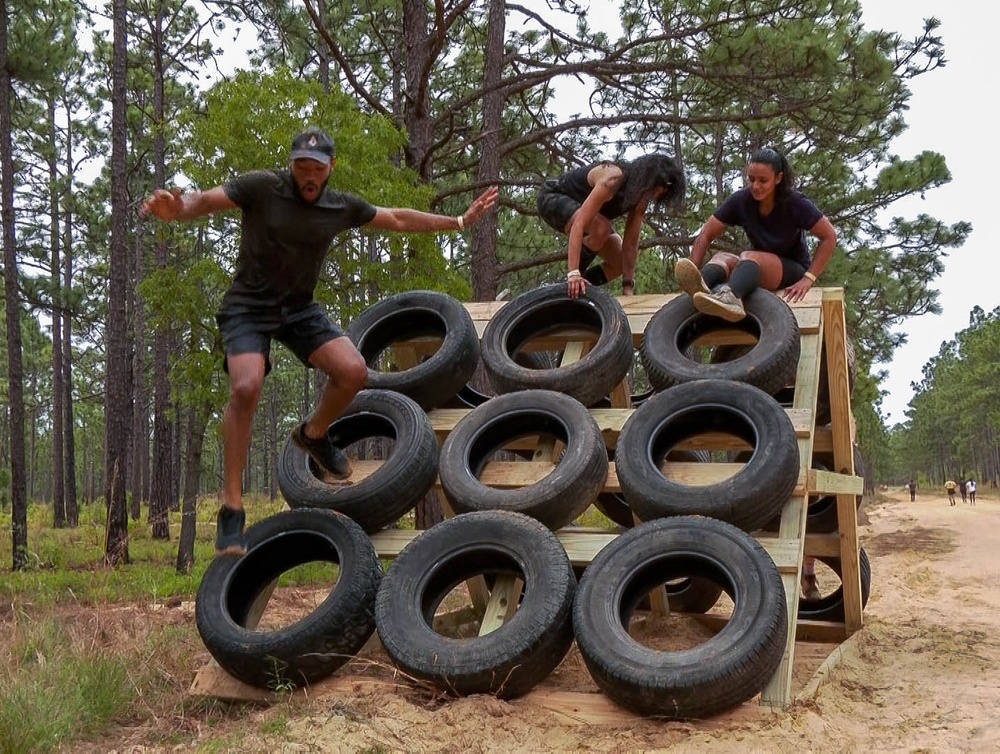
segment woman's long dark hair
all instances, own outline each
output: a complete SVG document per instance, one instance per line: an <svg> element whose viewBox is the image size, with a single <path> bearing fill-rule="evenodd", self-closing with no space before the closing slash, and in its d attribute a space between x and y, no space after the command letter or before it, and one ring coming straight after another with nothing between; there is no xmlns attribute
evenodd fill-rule
<svg viewBox="0 0 1000 754"><path fill-rule="evenodd" d="M643 195L658 187L666 189L664 193L655 203L662 204L679 204L684 194L686 184L683 172L673 158L665 154L657 153L640 157L621 165L623 172L622 193L623 209L630 210L637 206Z"/></svg>
<svg viewBox="0 0 1000 754"><path fill-rule="evenodd" d="M788 161L783 154L770 147L766 147L757 150L751 154L749 162L767 165L777 174L782 173L783 177L781 182L775 186L775 202L784 202L791 194L795 187L795 177Z"/></svg>

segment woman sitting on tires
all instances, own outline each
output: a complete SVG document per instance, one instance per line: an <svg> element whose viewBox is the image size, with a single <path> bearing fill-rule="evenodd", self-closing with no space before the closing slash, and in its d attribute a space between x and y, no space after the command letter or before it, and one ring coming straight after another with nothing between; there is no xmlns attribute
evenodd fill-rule
<svg viewBox="0 0 1000 754"><path fill-rule="evenodd" d="M569 237L568 264L568 295L574 299L585 292L587 283L602 285L622 275L623 295L632 295L640 230L649 203L677 202L683 197L685 185L683 172L672 158L663 154L653 154L640 157L630 162L617 163L605 161L573 169L558 179L546 181L537 198L537 208L542 219L553 228ZM624 239L617 234L610 221L626 215ZM600 265L590 266L598 255L603 260Z"/></svg>
<svg viewBox="0 0 1000 754"><path fill-rule="evenodd" d="M759 286L774 292L784 287L784 297L792 302L801 300L823 272L835 249L837 236L832 224L810 199L794 188L794 177L787 158L772 148L764 148L752 153L747 169L747 187L738 191L718 207L702 228L693 245L690 259L682 258L675 265L675 274L682 290L692 296L694 305L700 312L734 322L745 318L743 299ZM751 248L738 255L719 251L702 267L711 243L732 224L744 228ZM805 230L817 237L819 242L811 260L805 241Z"/></svg>

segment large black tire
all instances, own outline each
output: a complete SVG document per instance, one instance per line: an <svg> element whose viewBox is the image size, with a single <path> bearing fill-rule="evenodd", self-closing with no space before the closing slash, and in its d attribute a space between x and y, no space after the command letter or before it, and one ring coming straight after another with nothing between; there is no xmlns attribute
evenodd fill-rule
<svg viewBox="0 0 1000 754"><path fill-rule="evenodd" d="M441 406L456 395L473 375L480 358L479 339L470 313L462 303L447 294L433 291L411 291L390 296L366 310L349 325L346 332L368 364L367 388L397 391L410 397L426 410ZM395 343L423 336L442 337L441 346L435 353L415 366L398 371L382 372L373 368L381 354Z"/></svg>
<svg viewBox="0 0 1000 754"><path fill-rule="evenodd" d="M289 683L299 688L328 676L357 654L375 630L374 605L383 570L369 537L350 518L330 511L304 509L282 512L249 527L246 532L248 551L242 558L215 558L205 571L196 598L196 625L207 649L220 666L236 678L255 686L273 689ZM329 562L339 565L339 579L329 595L313 613L278 631L256 631L247 629L249 611L257 598L280 574L310 562Z"/></svg>
<svg viewBox="0 0 1000 754"><path fill-rule="evenodd" d="M606 447L596 421L584 406L569 396L546 390L531 390L501 395L470 411L449 434L441 448L439 473L442 490L457 513L488 510L507 510L529 515L554 530L573 522L591 503L606 483L608 471ZM552 472L534 484L514 489L499 489L486 486L480 480L483 468L493 454L512 440L536 434L558 438L566 447Z"/></svg>
<svg viewBox="0 0 1000 754"><path fill-rule="evenodd" d="M423 532L403 549L387 573L376 600L376 620L381 641L392 661L411 676L431 683L451 695L490 694L507 699L523 695L548 675L562 661L572 642L572 605L577 583L567 554L555 535L529 516L505 511L484 511L456 516ZM474 639L450 638L433 631L433 617L440 603L455 586L477 575L512 574L523 581L524 588L517 612L500 628Z"/></svg>
<svg viewBox="0 0 1000 754"><path fill-rule="evenodd" d="M751 385L720 380L701 380L678 385L655 395L632 413L623 426L615 450L615 465L623 495L634 512L643 521L677 515L702 515L728 522L748 532L759 529L779 513L795 489L799 474L799 452L794 426L785 411L771 396ZM742 469L731 477L717 483L695 486L682 485L665 477L659 469L664 459L681 441L707 432L722 432L736 436L753 446L753 453Z"/></svg>
<svg viewBox="0 0 1000 754"><path fill-rule="evenodd" d="M667 303L651 317L644 331L640 353L650 384L659 391L682 383L704 379L730 380L750 384L772 395L794 382L801 349L800 333L793 313L784 300L769 291L758 289L745 298L746 318L734 324L697 312L689 296L678 296ZM719 363L700 363L689 358L685 353L700 336L723 329L745 331L756 338L758 344L739 357Z"/></svg>
<svg viewBox="0 0 1000 754"><path fill-rule="evenodd" d="M344 513L370 533L390 525L412 509L433 486L437 478L439 447L437 439L426 413L411 399L400 393L386 390L363 390L357 394L343 415L330 426L328 433L341 449L366 438L388 438L394 441L390 454L377 471L355 484L326 484L307 454L288 438L278 459L278 484L289 507L326 508Z"/></svg>
<svg viewBox="0 0 1000 754"><path fill-rule="evenodd" d="M635 522L632 510L622 493L602 492L597 497L594 502L595 507L614 523L624 528L631 528ZM705 450L684 450L670 452L667 457L667 461L710 463L712 458L710 452ZM610 460L614 462L614 451L609 451Z"/></svg>
<svg viewBox="0 0 1000 754"><path fill-rule="evenodd" d="M634 352L628 320L618 300L599 287L589 286L585 294L576 299L569 298L565 284L542 286L518 296L498 310L485 327L481 343L484 366L497 393L503 394L521 390L544 389L564 393L590 407L604 398L628 375ZM588 331L596 335L597 339L591 350L578 362L550 369L526 368L517 363L518 355L525 344L536 338L568 329Z"/></svg>
<svg viewBox="0 0 1000 754"><path fill-rule="evenodd" d="M834 591L818 599L810 600L800 597L798 604L798 618L805 620L843 622L845 618L843 587L842 585ZM859 550L859 564L862 610L866 607L870 596L871 580L871 568L869 559L865 550L862 546ZM838 576L842 577L842 564L840 558L817 556L816 559L830 567Z"/></svg>
<svg viewBox="0 0 1000 754"><path fill-rule="evenodd" d="M778 668L784 651L788 627L784 592L780 574L770 557L752 537L723 522L705 518L683 517L643 523L618 537L601 550L581 578L574 607L574 629L578 647L592 677L603 692L616 703L639 714L676 719L701 718L721 712L755 696ZM640 644L627 633L632 613L652 588L677 577L698 573L723 587L734 603L732 616L721 631L703 644L680 651L660 651Z"/></svg>

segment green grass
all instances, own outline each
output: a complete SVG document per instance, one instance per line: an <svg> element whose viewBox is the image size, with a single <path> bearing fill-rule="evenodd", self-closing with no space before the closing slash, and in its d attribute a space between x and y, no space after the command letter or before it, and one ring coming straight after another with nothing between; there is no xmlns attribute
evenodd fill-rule
<svg viewBox="0 0 1000 754"><path fill-rule="evenodd" d="M181 513L169 512L170 540L153 540L144 508L142 521L129 521L129 565L111 569L104 563L105 509L101 503L80 508L80 524L74 528L53 529L51 507L43 504L30 504L28 520L28 568L11 572L11 538L0 538L0 600L10 603L28 603L38 606L61 604L94 604L137 601L159 601L174 597L189 598L195 595L205 569L213 558L217 501L208 497L198 504L193 571L187 574L178 574L176 565ZM280 500L273 503L266 499L245 501L249 525L279 511L284 507ZM9 511L0 515L0 529L10 533L11 524Z"/></svg>

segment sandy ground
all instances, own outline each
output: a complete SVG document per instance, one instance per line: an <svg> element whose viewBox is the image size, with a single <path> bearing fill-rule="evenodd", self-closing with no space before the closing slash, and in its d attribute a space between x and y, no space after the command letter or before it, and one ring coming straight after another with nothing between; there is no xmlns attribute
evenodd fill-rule
<svg viewBox="0 0 1000 754"><path fill-rule="evenodd" d="M865 626L837 649L841 659L829 673L795 680L796 701L785 710L771 711L753 702L707 721L663 722L634 717L593 725L519 699L509 703L483 696L447 701L413 690L386 691L389 669L375 642L362 655L369 665L343 668L338 675L382 679L324 693L320 687L306 702L297 704L277 736L245 736L235 750L287 752L422 751L459 752L629 751L694 750L701 752L760 751L792 752L919 751L1000 751L1000 675L1000 641L996 629L1000 606L1000 501L992 491L974 507L960 503L951 508L945 495L919 495L914 504L903 490L888 490L863 507L859 535L872 565L872 594L865 613ZM543 686L548 689L597 692L575 648ZM265 707L239 723L245 730L264 729L277 708ZM226 735L217 726L210 736Z"/></svg>

